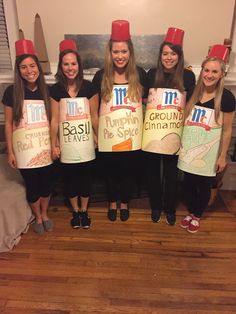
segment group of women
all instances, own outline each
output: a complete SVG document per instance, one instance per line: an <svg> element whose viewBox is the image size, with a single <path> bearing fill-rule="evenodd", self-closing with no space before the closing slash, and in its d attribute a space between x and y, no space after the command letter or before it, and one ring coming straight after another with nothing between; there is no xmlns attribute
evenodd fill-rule
<svg viewBox="0 0 236 314"><path fill-rule="evenodd" d="M98 71L91 82L84 79L81 59L74 40L63 40L59 45L60 52L55 84L49 88L45 84L43 74L31 41L21 40L16 42L16 56L14 84L6 89L2 101L5 106L5 124L8 153L8 161L11 166L20 170L25 182L27 199L35 216L34 231L40 234L53 229L53 222L48 216L48 208L52 184L52 168L53 160L60 159L66 195L72 208L71 227L76 228L89 228L91 223L88 210L92 174L94 159L106 179L109 205L107 215L109 220L115 221L119 210L120 219L125 222L129 217L129 203L132 196L134 175L146 172L152 222L158 222L161 218L161 213L165 211L166 223L173 226L176 222L176 214L178 182L178 168L184 172L184 196L189 213L179 224L191 233L197 232L200 226L200 219L209 201L212 178L225 168L228 147L230 143L235 105L235 99L232 93L224 88L225 65L228 54L227 48L221 45L213 46L203 64L196 87L194 73L184 68L184 58L182 46L185 31L175 28L169 28L159 51L157 67L147 72L136 65L133 46L129 29L129 22L124 20L112 21L111 36L106 49L104 68ZM146 107L144 120L142 107Z"/></svg>

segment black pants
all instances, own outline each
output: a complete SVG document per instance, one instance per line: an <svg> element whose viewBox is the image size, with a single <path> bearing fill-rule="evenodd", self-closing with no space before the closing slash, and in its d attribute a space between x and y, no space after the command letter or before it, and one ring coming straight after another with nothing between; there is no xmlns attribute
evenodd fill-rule
<svg viewBox="0 0 236 314"><path fill-rule="evenodd" d="M211 188L213 180L214 177L210 177L197 175L184 172L184 196L187 207L189 212L193 214L197 217L200 218L207 207L210 198Z"/></svg>
<svg viewBox="0 0 236 314"><path fill-rule="evenodd" d="M117 152L99 153L99 159L100 167L103 168L107 184L107 188L108 200L110 202L120 201L123 203L127 203L130 201L134 188L135 177L135 173L137 173L140 161L141 151L134 151L130 152Z"/></svg>
<svg viewBox="0 0 236 314"><path fill-rule="evenodd" d="M51 165L43 167L28 169L19 169L20 172L24 180L26 188L26 196L27 200L29 203L33 203L37 201L40 197L47 197L51 194L52 186L52 165Z"/></svg>
<svg viewBox="0 0 236 314"><path fill-rule="evenodd" d="M178 156L174 155L168 155L152 153L145 153L146 165L147 173L148 189L151 209L161 211L163 210L168 213L175 213L177 204L177 189L178 191L177 183L177 179L178 173L177 164Z"/></svg>

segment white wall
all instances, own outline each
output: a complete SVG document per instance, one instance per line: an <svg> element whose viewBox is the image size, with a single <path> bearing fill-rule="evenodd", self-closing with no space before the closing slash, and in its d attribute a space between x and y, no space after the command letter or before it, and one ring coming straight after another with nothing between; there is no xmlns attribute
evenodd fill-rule
<svg viewBox="0 0 236 314"><path fill-rule="evenodd" d="M181 28L186 31L184 42L185 57L188 64L195 65L199 65L207 53L209 46L215 43L223 43L224 38L228 38L230 35L235 0L231 0L162 0L66 0L16 0L19 28L23 29L26 38L33 40L34 28L34 17L37 12L40 16L42 21L49 57L51 63L56 63L58 58L58 44L63 38L65 33L78 34L103 34L110 33L111 21L115 19L126 19L130 21L131 25L131 34L143 35L144 34L164 34L170 25Z"/></svg>

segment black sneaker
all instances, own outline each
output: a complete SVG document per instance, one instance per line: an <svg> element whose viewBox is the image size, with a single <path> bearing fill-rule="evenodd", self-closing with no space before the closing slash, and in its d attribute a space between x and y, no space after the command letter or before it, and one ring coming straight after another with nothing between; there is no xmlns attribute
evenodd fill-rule
<svg viewBox="0 0 236 314"><path fill-rule="evenodd" d="M73 218L71 220L71 224L72 228L77 229L81 227L80 215L79 212L77 212L73 211L72 214Z"/></svg>
<svg viewBox="0 0 236 314"><path fill-rule="evenodd" d="M91 222L91 218L89 216L87 211L81 211L80 214L81 220L81 224L82 228L86 228L84 229L90 228Z"/></svg>
<svg viewBox="0 0 236 314"><path fill-rule="evenodd" d="M123 221L127 221L129 218L129 209L120 209L120 220Z"/></svg>
<svg viewBox="0 0 236 314"><path fill-rule="evenodd" d="M115 221L117 218L117 209L108 209L107 216L110 221Z"/></svg>
<svg viewBox="0 0 236 314"><path fill-rule="evenodd" d="M175 213L167 213L166 216L166 223L170 225L175 225L176 221L176 217Z"/></svg>
<svg viewBox="0 0 236 314"><path fill-rule="evenodd" d="M152 221L156 223L160 221L161 219L161 211L157 210L152 210L151 215L151 217Z"/></svg>

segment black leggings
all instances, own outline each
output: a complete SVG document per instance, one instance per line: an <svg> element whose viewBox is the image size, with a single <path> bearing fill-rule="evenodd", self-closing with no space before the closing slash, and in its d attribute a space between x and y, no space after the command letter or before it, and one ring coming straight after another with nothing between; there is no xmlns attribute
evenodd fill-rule
<svg viewBox="0 0 236 314"><path fill-rule="evenodd" d="M93 161L88 161L90 162L78 163L73 163L69 164L63 163L61 164L63 177L64 181L65 193L67 197L72 198L77 196L88 197L90 196L91 186L91 171L93 163Z"/></svg>
<svg viewBox="0 0 236 314"><path fill-rule="evenodd" d="M20 172L24 180L26 188L26 196L27 200L29 203L33 203L37 201L40 197L47 197L51 194L52 184L52 165L49 165L49 166L37 168L27 169L19 169Z"/></svg>
<svg viewBox="0 0 236 314"><path fill-rule="evenodd" d="M177 179L178 173L177 164L178 156L174 155L168 155L153 153L145 153L147 173L148 189L151 209L160 211L164 210L166 212L171 213L175 213L177 202Z"/></svg>
<svg viewBox="0 0 236 314"><path fill-rule="evenodd" d="M187 173L185 171L184 176L184 191L185 201L189 212L193 214L197 217L200 218L207 207L210 198L211 188L213 180L214 177L203 176Z"/></svg>

